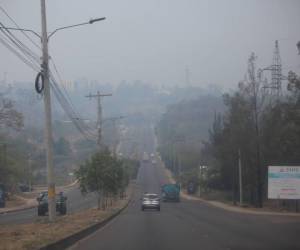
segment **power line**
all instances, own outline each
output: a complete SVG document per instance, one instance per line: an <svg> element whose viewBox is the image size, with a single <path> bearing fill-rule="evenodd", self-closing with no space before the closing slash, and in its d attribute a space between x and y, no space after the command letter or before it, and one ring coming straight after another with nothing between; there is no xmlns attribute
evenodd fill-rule
<svg viewBox="0 0 300 250"><path fill-rule="evenodd" d="M70 95L69 95L67 90L64 85L63 82L61 75L58 70L53 58L54 57L51 57L51 61L54 69L58 77L59 81L62 84L60 84L62 87L68 100L73 108L75 109L75 107L73 103L71 97L70 99Z"/></svg>
<svg viewBox="0 0 300 250"><path fill-rule="evenodd" d="M21 29L20 27L15 21L8 13L4 8L0 6L0 10L12 21L17 28ZM30 38L31 37L27 35L26 32L21 30L21 31L26 38L36 47L40 50L41 50L41 49L40 45L39 45Z"/></svg>
<svg viewBox="0 0 300 250"><path fill-rule="evenodd" d="M6 27L0 22L0 27L1 25L4 29L1 28L0 30L9 40L25 54L30 57L39 64L40 62L38 55L36 54L30 49L25 45L8 30L4 28Z"/></svg>
<svg viewBox="0 0 300 250"><path fill-rule="evenodd" d="M6 41L5 38L1 38L1 35L0 38L0 43L1 43L9 50L14 54L22 61L28 66L32 69L37 72L40 72L40 68L38 67L30 61L31 60L26 59L26 57L21 54L9 44L10 43Z"/></svg>
<svg viewBox="0 0 300 250"><path fill-rule="evenodd" d="M15 36L0 22L0 26L4 29L0 29L4 37L0 36L0 42L20 59L27 65L35 71L40 73L41 69L39 64L40 62L39 57L29 48L23 43ZM53 73L49 72L51 80L50 84L55 95L62 108L78 130L86 139L91 140L90 138L94 138L97 136L90 130L94 129L85 124L78 118L79 116L75 110L74 106L68 93L62 84L65 94L61 91ZM4 9L0 5L0 10L19 28L18 24L12 19ZM61 83L62 80L57 68L53 59L52 58L52 63L55 71ZM28 35L23 31L21 32L34 44L40 49L40 46L34 43Z"/></svg>
<svg viewBox="0 0 300 250"><path fill-rule="evenodd" d="M70 105L64 95L61 91L57 83L53 77L52 75L50 76L51 80L51 86L54 92L56 98L65 112L69 118L73 123L78 130L86 137L91 136L89 137L95 138L95 134L93 134L90 127L83 123L82 122L78 117L79 117L76 112Z"/></svg>

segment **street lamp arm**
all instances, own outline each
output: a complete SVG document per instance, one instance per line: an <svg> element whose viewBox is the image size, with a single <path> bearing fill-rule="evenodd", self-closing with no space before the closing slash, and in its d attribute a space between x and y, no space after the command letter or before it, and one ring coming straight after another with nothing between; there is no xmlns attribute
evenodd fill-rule
<svg viewBox="0 0 300 250"><path fill-rule="evenodd" d="M15 30L27 32L30 32L41 39L41 37L38 33L33 30L29 29L18 28L8 27L0 27L0 29L9 30Z"/></svg>
<svg viewBox="0 0 300 250"><path fill-rule="evenodd" d="M85 25L89 24L93 24L95 22L101 21L106 19L105 17L101 17L103 18L91 19L90 21L78 24L66 26L55 29L54 31L49 34L47 39L49 40L51 36L52 36L57 32L64 29L72 28Z"/></svg>

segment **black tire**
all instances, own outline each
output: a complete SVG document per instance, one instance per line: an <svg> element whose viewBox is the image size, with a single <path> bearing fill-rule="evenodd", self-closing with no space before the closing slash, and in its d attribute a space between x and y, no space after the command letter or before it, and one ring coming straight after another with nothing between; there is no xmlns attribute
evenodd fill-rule
<svg viewBox="0 0 300 250"><path fill-rule="evenodd" d="M68 212L67 211L66 207L62 207L60 210L60 214L63 215L64 215Z"/></svg>
<svg viewBox="0 0 300 250"><path fill-rule="evenodd" d="M45 214L43 210L39 208L38 209L38 216L44 216Z"/></svg>

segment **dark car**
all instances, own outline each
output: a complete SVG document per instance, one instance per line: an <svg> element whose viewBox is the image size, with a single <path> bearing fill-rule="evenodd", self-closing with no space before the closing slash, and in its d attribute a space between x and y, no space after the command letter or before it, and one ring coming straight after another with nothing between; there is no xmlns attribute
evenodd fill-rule
<svg viewBox="0 0 300 250"><path fill-rule="evenodd" d="M153 194L147 193L148 194L144 194L142 200L142 204L141 208L143 212L146 209L155 209L159 211L160 211L160 199L158 195L157 194Z"/></svg>
<svg viewBox="0 0 300 250"><path fill-rule="evenodd" d="M0 188L0 208L4 208L5 206L5 194Z"/></svg>
<svg viewBox="0 0 300 250"><path fill-rule="evenodd" d="M26 184L19 184L19 186L18 186L20 191L23 192L30 192L31 190L30 191L30 186Z"/></svg>
<svg viewBox="0 0 300 250"><path fill-rule="evenodd" d="M38 216L42 216L46 214L48 211L48 193L43 191L37 199L38 203ZM65 215L67 211L67 208L66 203L67 197L62 194L64 193L61 193L56 195L56 211L60 213L61 215Z"/></svg>
<svg viewBox="0 0 300 250"><path fill-rule="evenodd" d="M189 181L187 187L187 193L190 194L195 194L197 190L197 186L198 187L196 182L192 181Z"/></svg>

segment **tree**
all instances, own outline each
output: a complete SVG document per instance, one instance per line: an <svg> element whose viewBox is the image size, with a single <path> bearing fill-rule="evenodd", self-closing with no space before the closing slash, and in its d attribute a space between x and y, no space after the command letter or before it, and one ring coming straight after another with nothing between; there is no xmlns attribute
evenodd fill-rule
<svg viewBox="0 0 300 250"><path fill-rule="evenodd" d="M65 156L70 154L71 153L71 149L69 141L68 142L65 138L61 137L60 137L58 141L54 142L54 150L55 154L61 155L65 155Z"/></svg>
<svg viewBox="0 0 300 250"><path fill-rule="evenodd" d="M8 154L7 149L7 143L5 142L8 139L5 135L5 138L1 136L0 141L1 141L0 150L0 182L8 184L12 183L16 183L16 181L19 177L18 171L14 165L16 161L17 155L11 159L12 157ZM0 128L7 128L12 129L18 131L23 127L23 118L22 114L14 109L14 106L12 101L1 96L0 97Z"/></svg>
<svg viewBox="0 0 300 250"><path fill-rule="evenodd" d="M23 118L22 114L14 109L14 106L12 101L3 97L4 96L0 96L0 127L4 127L11 128L15 130L20 130L23 126Z"/></svg>
<svg viewBox="0 0 300 250"><path fill-rule="evenodd" d="M75 173L78 179L80 184L81 193L96 192L98 196L98 210L101 207L105 209L105 198L110 194L115 195L123 188L122 185L124 176L124 170L122 167L122 162L112 156L108 150L103 151L93 155L90 160L88 160L83 164L79 168Z"/></svg>

